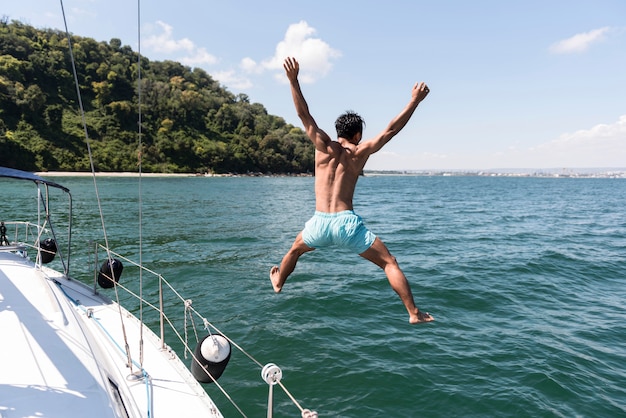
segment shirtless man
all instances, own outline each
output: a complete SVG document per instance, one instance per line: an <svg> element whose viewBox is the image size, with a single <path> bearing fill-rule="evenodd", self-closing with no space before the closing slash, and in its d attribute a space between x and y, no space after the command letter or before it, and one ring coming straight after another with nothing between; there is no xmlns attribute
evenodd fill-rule
<svg viewBox="0 0 626 418"><path fill-rule="evenodd" d="M365 227L360 217L353 212L353 197L357 181L370 155L378 151L398 133L408 122L418 105L429 94L429 89L424 82L417 83L413 86L411 99L404 109L390 122L386 129L370 140L360 143L362 138L363 121L360 116L353 112L348 112L338 118L336 124L338 138L335 142L319 127L309 111L298 81L299 63L293 58L287 58L284 63L284 69L289 80L293 99L297 113L303 124L307 134L315 146L315 182L316 210L314 216L307 222L303 231L298 234L292 246L282 260L280 267L275 266L270 269L270 279L275 292L280 292L287 278L293 271L300 256L318 247L335 244L351 249L364 258L374 263L383 269L393 290L399 295L409 314L409 320L411 324L433 321L434 319L430 314L422 312L416 307L410 286L395 257L391 255L384 243Z"/></svg>

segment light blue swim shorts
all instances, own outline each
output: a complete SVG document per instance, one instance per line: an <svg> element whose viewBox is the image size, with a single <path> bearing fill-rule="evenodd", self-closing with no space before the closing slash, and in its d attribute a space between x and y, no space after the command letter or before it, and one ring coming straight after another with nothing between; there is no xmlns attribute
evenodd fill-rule
<svg viewBox="0 0 626 418"><path fill-rule="evenodd" d="M373 244L376 237L373 233L366 228L360 216L357 215L351 210L334 213L328 213L316 211L312 218L306 222L302 235L303 240L306 245L312 248L316 248L335 245L353 250L355 253L360 254L367 250Z"/></svg>

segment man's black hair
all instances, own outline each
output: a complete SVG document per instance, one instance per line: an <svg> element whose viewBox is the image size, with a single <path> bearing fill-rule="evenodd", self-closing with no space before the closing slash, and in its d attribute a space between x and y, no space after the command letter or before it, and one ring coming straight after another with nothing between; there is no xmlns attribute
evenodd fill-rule
<svg viewBox="0 0 626 418"><path fill-rule="evenodd" d="M353 111L347 111L338 117L335 123L336 130L337 132L337 136L342 138L349 139L353 138L354 135L358 133L362 133L365 123L362 117Z"/></svg>

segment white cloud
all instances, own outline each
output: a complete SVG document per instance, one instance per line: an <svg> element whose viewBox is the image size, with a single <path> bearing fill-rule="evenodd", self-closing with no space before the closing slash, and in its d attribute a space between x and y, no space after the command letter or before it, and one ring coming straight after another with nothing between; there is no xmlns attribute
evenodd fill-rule
<svg viewBox="0 0 626 418"><path fill-rule="evenodd" d="M243 90L250 89L253 85L251 79L244 74L261 74L267 71L277 71L276 78L282 82L286 81L283 70L283 62L286 57L293 56L297 58L301 65L300 79L301 83L311 83L327 74L332 68L332 59L339 57L341 53L319 38L315 36L316 30L308 25L304 20L288 27L284 37L275 47L275 52L273 56L260 62L248 57L242 59L239 65L239 70L231 69L226 69L219 71L211 71L211 75L222 84L237 90ZM147 25L144 30L150 34L144 37L143 46L153 52L169 56L185 65L192 66L207 66L216 64L219 60L202 47L198 47L194 42L187 38L178 39L174 38L174 27L162 21L157 21L155 25Z"/></svg>
<svg viewBox="0 0 626 418"><path fill-rule="evenodd" d="M571 133L566 133L555 139L531 149L532 152L552 158L563 166L580 167L603 166L623 166L626 162L626 115L622 115L614 124L599 124L587 130L581 130Z"/></svg>
<svg viewBox="0 0 626 418"><path fill-rule="evenodd" d="M152 34L144 39L143 44L146 48L157 53L170 54L183 53L184 55L175 59L186 65L195 66L205 64L214 64L219 60L214 56L207 52L205 48L196 46L195 43L187 38L175 39L173 35L173 27L165 22L157 21L156 23L157 27L156 30L160 30L160 33ZM148 26L146 30L150 31L154 30L154 26Z"/></svg>
<svg viewBox="0 0 626 418"><path fill-rule="evenodd" d="M626 163L626 115L622 115L614 124L599 124L587 129L563 134L554 139L530 148L510 147L503 151L491 155L492 161L488 168L500 167L509 168L553 168L564 167L577 168L624 167Z"/></svg>
<svg viewBox="0 0 626 418"><path fill-rule="evenodd" d="M211 54L208 53L205 48L194 48L191 55L184 57L180 58L180 62L186 65L194 67L199 66L205 64L211 65L217 63L217 58Z"/></svg>
<svg viewBox="0 0 626 418"><path fill-rule="evenodd" d="M192 41L186 38L179 40L173 39L173 27L162 21L157 21L156 24L161 31L161 33L151 35L144 39L143 44L146 47L156 52L163 53L170 53L182 51L189 52L193 51L194 45ZM150 29L154 28L151 25Z"/></svg>
<svg viewBox="0 0 626 418"><path fill-rule="evenodd" d="M610 27L602 27L604 28L597 29L587 32L577 34L571 37L557 42L550 46L550 51L557 54L581 53L587 51L592 44L603 41L610 31Z"/></svg>
<svg viewBox="0 0 626 418"><path fill-rule="evenodd" d="M277 44L274 55L258 64L250 58L245 58L241 64L242 68L251 73L259 73L266 70L278 70L277 79L286 81L283 72L283 62L286 57L291 56L295 57L301 65L300 81L304 83L311 83L326 75L332 67L331 60L340 56L340 52L321 39L314 37L317 31L304 20L289 26L282 41Z"/></svg>
<svg viewBox="0 0 626 418"><path fill-rule="evenodd" d="M244 76L239 75L233 70L228 70L224 71L211 72L211 76L222 84L241 91L246 90L251 88L253 84L250 79Z"/></svg>
<svg viewBox="0 0 626 418"><path fill-rule="evenodd" d="M257 64L254 60L248 57L247 57L241 60L240 67L244 72L249 73L254 73L258 74L262 72L263 71L262 67Z"/></svg>

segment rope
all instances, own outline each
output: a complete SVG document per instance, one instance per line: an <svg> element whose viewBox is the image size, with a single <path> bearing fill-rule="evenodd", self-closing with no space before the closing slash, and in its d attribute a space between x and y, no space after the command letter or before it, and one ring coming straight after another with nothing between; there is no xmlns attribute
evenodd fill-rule
<svg viewBox="0 0 626 418"><path fill-rule="evenodd" d="M189 299L184 301L184 332L185 336L184 345L188 348L188 331L187 316L190 319L192 328L194 332L196 340L196 344L199 340L199 336L198 338L197 330L193 316L192 312L190 309L193 300ZM184 352L184 358L187 359L187 349Z"/></svg>

